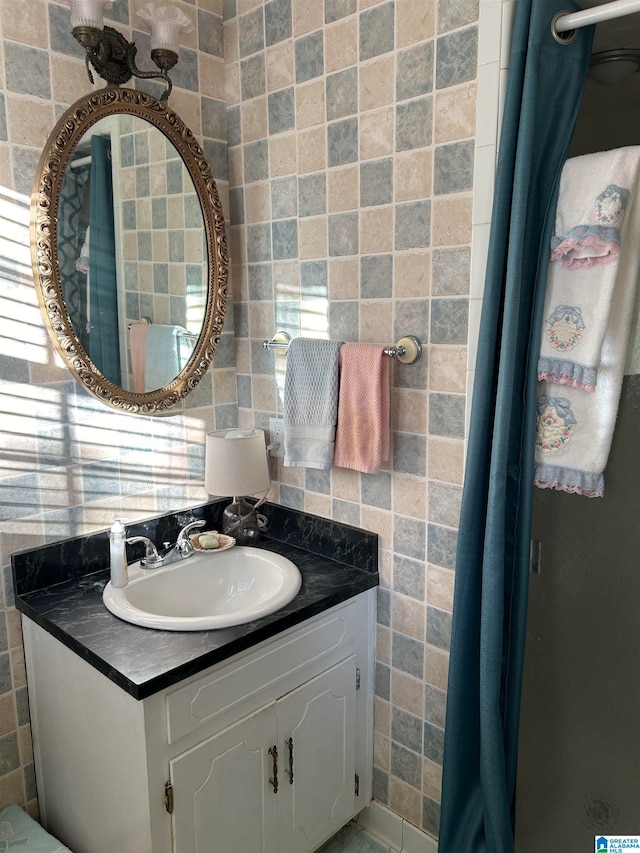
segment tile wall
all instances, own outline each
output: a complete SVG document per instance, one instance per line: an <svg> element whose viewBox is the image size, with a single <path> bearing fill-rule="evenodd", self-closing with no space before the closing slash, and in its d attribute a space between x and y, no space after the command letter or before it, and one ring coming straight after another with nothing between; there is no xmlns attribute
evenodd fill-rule
<svg viewBox="0 0 640 853"><path fill-rule="evenodd" d="M31 270L29 242L29 207L31 190L41 150L54 125L67 106L91 90L81 50L71 35L68 4L39 0L0 3L0 440L0 549L4 570L0 593L0 808L15 801L36 810L36 796L22 640L8 567L10 552L107 527L117 513L135 519L206 500L202 482L205 431L237 423L236 385L231 331L225 331L215 366L174 417L151 418L117 414L83 392L56 358L41 320ZM170 104L204 143L225 206L228 210L226 138L217 117L225 114L221 0L200 0L183 5L197 28L185 37ZM107 16L130 39L136 10L143 0L118 0ZM140 66L149 67L147 35L135 32Z"/></svg>
<svg viewBox="0 0 640 853"><path fill-rule="evenodd" d="M471 226L478 53L478 0L225 0L223 6L229 161L230 238L240 425L268 428L268 416L281 414L285 359L261 347L276 331L356 341L391 343L404 334L414 334L425 343L425 358L415 366L393 365L393 453L390 465L375 476L338 468L326 471L278 466L274 471L281 503L377 531L382 538L376 690L375 797L414 824L437 835L455 548L464 451Z"/></svg>
<svg viewBox="0 0 640 853"><path fill-rule="evenodd" d="M195 333L202 323L205 302L203 296L206 288L205 247L202 215L198 198L186 168L177 151L159 132L140 121L143 127L129 132L120 131L120 168L113 181L119 185L123 234L124 276L127 293L127 320L132 321L148 315L152 322L190 326ZM186 294L191 297L187 309Z"/></svg>
<svg viewBox="0 0 640 853"><path fill-rule="evenodd" d="M203 321L206 301L206 244L200 203L185 165L174 146L157 130L144 121L130 116L119 116L117 133L118 149L113 156L113 175L116 216L122 227L116 227L116 235L122 234L122 262L119 271L126 288L125 322L127 326L143 320L156 324L181 326L184 332L177 340L177 358L181 367L186 366ZM151 390L171 379L175 372L169 359L168 373L164 374L158 365L153 369L158 383L137 390ZM128 348L128 388L134 389L130 352ZM213 102L220 105L218 110L224 117L224 102ZM218 136L224 136L224 125L218 129Z"/></svg>
<svg viewBox="0 0 640 853"><path fill-rule="evenodd" d="M417 366L393 365L393 454L390 466L373 477L337 467L328 472L274 467L273 498L284 504L377 531L382 538L376 702L375 797L412 823L437 834L454 558L464 452L472 195L478 52L478 0L199 0L182 4L197 26L185 39L170 104L202 140L230 217L231 300L229 317L213 369L176 417L151 419L121 416L88 399L55 359L42 325L33 286L28 245L29 196L40 152L52 125L68 104L90 89L81 54L69 31L68 6L51 0L1 4L0 111L0 200L2 265L0 357L0 418L3 446L0 475L0 547L5 568L11 551L105 527L117 511L135 518L202 501L202 444L207 430L240 424L267 427L269 415L281 414L285 361L261 346L275 331L390 343L406 333L421 338L426 356ZM0 622L0 806L16 801L36 806L22 646L6 567ZM110 13L128 37L139 0L118 0ZM147 37L135 33L141 56L147 52Z"/></svg>

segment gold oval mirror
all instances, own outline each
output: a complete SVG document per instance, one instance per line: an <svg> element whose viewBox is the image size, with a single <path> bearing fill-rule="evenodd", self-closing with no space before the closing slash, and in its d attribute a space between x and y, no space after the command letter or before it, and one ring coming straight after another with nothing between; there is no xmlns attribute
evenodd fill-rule
<svg viewBox="0 0 640 853"><path fill-rule="evenodd" d="M38 296L47 329L66 366L85 389L117 410L147 414L163 412L182 400L201 381L213 357L221 333L226 306L228 261L223 212L214 179L199 143L176 113L147 93L113 86L80 99L60 118L44 149L36 176L31 208L32 258Z"/></svg>

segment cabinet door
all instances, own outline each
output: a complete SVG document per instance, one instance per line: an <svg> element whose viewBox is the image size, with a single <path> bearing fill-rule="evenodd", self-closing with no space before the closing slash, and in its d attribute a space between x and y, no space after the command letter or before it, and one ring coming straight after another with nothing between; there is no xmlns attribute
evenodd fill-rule
<svg viewBox="0 0 640 853"><path fill-rule="evenodd" d="M273 759L268 751L276 742L276 705L275 701L170 761L170 774L174 790L174 811L173 816L174 850L178 853L275 853L278 847L277 803L278 797L269 781L273 774Z"/></svg>
<svg viewBox="0 0 640 853"><path fill-rule="evenodd" d="M355 733L356 655L352 656L283 697L277 704L280 765L279 817L280 835L280 853L302 853L313 850L333 834L352 817L355 809ZM293 742L293 781L288 776L290 738Z"/></svg>

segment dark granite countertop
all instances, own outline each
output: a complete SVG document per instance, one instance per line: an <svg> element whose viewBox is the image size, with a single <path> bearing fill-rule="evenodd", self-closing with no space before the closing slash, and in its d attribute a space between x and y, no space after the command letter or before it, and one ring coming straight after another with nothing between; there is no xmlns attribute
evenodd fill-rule
<svg viewBox="0 0 640 853"><path fill-rule="evenodd" d="M301 590L291 603L270 616L237 627L197 632L168 632L140 627L124 622L106 610L102 602L102 591L110 576L106 567L84 574L72 570L70 579L61 579L61 565L56 565L58 551L52 551L48 560L40 555L47 549L14 555L13 562L16 591L16 605L19 610L137 699L143 699L240 652L377 585L377 535L290 510L266 507L275 538L263 537L257 547L277 552L290 559L300 570L303 580ZM194 517L210 517L217 504L210 504L193 513ZM24 582L30 566L35 566L40 586L31 578ZM105 534L96 534L98 551L102 552ZM67 551L74 551L72 544L81 540L66 540ZM93 569L100 558L94 555ZM44 586L48 574L52 583Z"/></svg>

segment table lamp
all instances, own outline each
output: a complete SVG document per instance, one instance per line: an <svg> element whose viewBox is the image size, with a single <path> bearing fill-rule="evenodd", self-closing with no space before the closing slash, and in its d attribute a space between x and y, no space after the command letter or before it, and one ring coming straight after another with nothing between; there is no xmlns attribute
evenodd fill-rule
<svg viewBox="0 0 640 853"><path fill-rule="evenodd" d="M222 532L235 538L238 544L252 544L258 539L259 531L255 507L245 499L247 495L259 495L264 498L270 487L270 477L264 431L258 429L229 429L208 433L206 437L205 468L205 489L209 494L221 496L232 496L232 503L223 511Z"/></svg>

